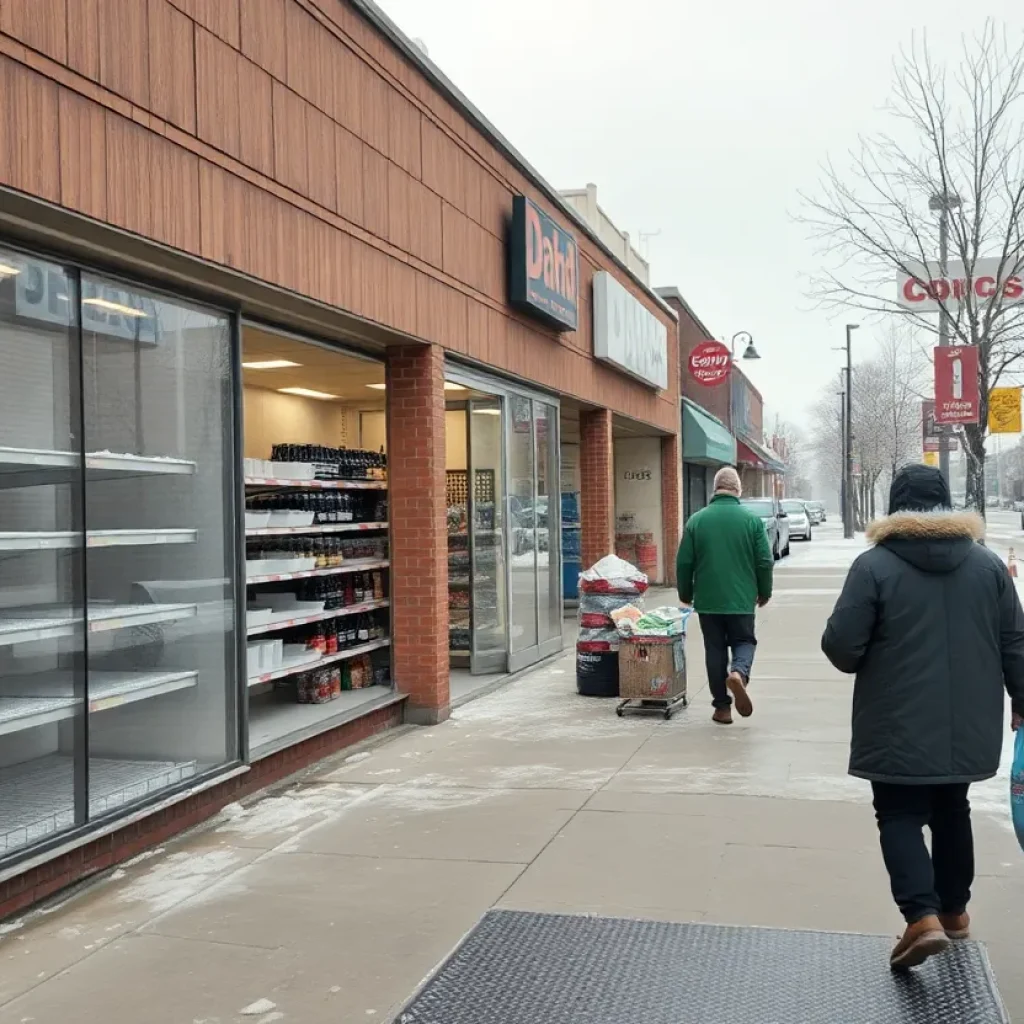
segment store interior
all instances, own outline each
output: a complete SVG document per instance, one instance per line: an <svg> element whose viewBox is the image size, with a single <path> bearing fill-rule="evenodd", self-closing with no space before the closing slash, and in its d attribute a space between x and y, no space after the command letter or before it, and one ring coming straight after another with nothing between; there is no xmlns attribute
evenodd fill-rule
<svg viewBox="0 0 1024 1024"><path fill-rule="evenodd" d="M231 417L230 318L219 312L20 253L0 252L0 558L0 858L112 814L239 758L234 695L233 449Z"/></svg>
<svg viewBox="0 0 1024 1024"><path fill-rule="evenodd" d="M246 563L246 609L249 740L252 757L261 757L365 711L391 697L389 571L384 366L381 362L247 323L242 332Z"/></svg>

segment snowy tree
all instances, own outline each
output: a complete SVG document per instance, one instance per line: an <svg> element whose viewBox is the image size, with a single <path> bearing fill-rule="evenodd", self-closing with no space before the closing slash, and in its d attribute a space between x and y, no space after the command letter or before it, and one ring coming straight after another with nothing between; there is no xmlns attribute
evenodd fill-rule
<svg viewBox="0 0 1024 1024"><path fill-rule="evenodd" d="M1024 355L1024 309L1019 288L999 286L1024 271L1024 47L990 19L976 37L964 39L961 56L951 67L935 60L926 39L916 40L896 59L890 104L891 130L859 141L846 170L828 162L817 194L806 195L803 218L820 244L824 267L815 275L812 290L825 305L857 309L896 318L934 336L944 321L951 344L977 346L980 371L980 423L965 426L960 438L968 457L967 503L984 511L984 466L988 393ZM900 274L919 279L936 269L942 237L948 237L948 259L963 266L962 295L932 289L940 309L939 316L905 308L898 302L895 281ZM979 259L996 260L995 287L974 287Z"/></svg>

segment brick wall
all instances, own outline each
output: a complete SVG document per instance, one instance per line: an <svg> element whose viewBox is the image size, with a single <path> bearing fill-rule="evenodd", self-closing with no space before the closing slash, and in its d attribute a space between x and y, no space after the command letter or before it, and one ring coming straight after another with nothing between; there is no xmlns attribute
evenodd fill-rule
<svg viewBox="0 0 1024 1024"><path fill-rule="evenodd" d="M438 345L389 348L386 369L387 388L393 644L392 664L395 683L409 697L408 718L424 724L445 720L449 712L447 549L445 472L446 459L444 373L444 353Z"/></svg>
<svg viewBox="0 0 1024 1024"><path fill-rule="evenodd" d="M602 557L614 552L614 489L613 466L612 415L607 409L581 413L580 424L581 539L583 569L588 568Z"/></svg>
<svg viewBox="0 0 1024 1024"><path fill-rule="evenodd" d="M67 887L134 857L142 851L157 845L213 816L225 806L278 782L339 750L400 724L402 720L402 704L397 702L254 763L248 771L132 823L114 832L35 867L30 868L0 884L0 920L20 912Z"/></svg>
<svg viewBox="0 0 1024 1024"><path fill-rule="evenodd" d="M681 536L681 447L679 435L661 437L662 500L664 567L664 585L673 587L676 581L675 556Z"/></svg>
<svg viewBox="0 0 1024 1024"><path fill-rule="evenodd" d="M680 392L723 422L728 428L731 422L730 401L730 387L728 377L724 382L710 387L699 384L689 373L688 364L690 353L700 343L714 339L700 322L696 320L686 307L673 296L665 295L665 301L678 315Z"/></svg>
<svg viewBox="0 0 1024 1024"><path fill-rule="evenodd" d="M606 269L672 331L673 319L568 218L500 149L354 6L342 0L4 0L0 5L0 136L20 144L0 146L0 184L275 286L366 321L435 344L559 392L568 388L580 399L665 430L677 429L677 351L670 352L670 389L656 393L592 359L591 312L593 274ZM506 227L517 192L537 201L579 244L579 331L558 333L507 307ZM352 319L344 326L358 334L362 324Z"/></svg>

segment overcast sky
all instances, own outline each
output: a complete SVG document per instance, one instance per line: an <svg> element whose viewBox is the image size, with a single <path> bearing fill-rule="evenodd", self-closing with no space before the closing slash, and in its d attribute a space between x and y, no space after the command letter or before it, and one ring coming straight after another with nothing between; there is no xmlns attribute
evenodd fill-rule
<svg viewBox="0 0 1024 1024"><path fill-rule="evenodd" d="M771 409L806 423L805 411L840 365L844 322L813 308L802 275L813 272L817 256L794 217L800 189L814 189L820 161L829 155L840 166L859 135L884 130L891 122L884 112L894 54L925 27L934 53L956 52L960 35L992 14L1017 33L1024 31L1024 7L1002 0L932 0L926 5L873 0L850 4L795 0L774 4L751 0L704 4L652 0L516 0L507 4L472 0L377 0L405 32L426 42L431 57L551 184L562 190L596 182L601 207L639 245L639 232L661 232L645 244L654 286L676 285L716 337L750 330L763 359L744 365ZM856 355L865 355L874 343L870 328L858 333Z"/></svg>

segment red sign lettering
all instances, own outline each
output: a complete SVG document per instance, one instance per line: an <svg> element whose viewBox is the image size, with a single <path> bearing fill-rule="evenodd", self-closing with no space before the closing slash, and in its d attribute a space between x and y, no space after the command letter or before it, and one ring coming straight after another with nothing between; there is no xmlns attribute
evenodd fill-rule
<svg viewBox="0 0 1024 1024"><path fill-rule="evenodd" d="M719 341L706 341L696 346L689 356L688 365L691 376L700 384L706 386L714 386L726 380L731 369L732 358L729 348Z"/></svg>
<svg viewBox="0 0 1024 1024"><path fill-rule="evenodd" d="M951 346L934 348L935 407L933 420L938 424L959 424L978 423L980 414L979 372L978 351L976 346Z"/></svg>

